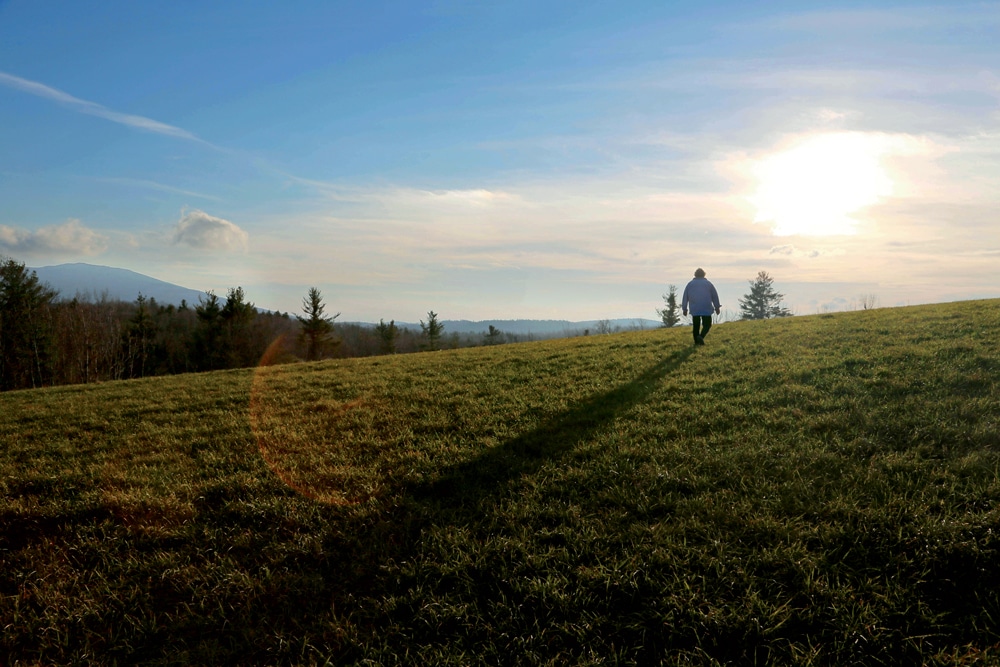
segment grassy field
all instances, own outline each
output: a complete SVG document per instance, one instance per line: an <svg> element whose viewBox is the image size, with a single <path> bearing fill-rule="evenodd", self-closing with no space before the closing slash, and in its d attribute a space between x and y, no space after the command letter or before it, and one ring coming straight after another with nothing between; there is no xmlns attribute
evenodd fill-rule
<svg viewBox="0 0 1000 667"><path fill-rule="evenodd" d="M901 664L1000 664L1000 301L995 300L721 324L695 349L686 327L393 357L347 360L0 394L0 664L554 664Z"/></svg>

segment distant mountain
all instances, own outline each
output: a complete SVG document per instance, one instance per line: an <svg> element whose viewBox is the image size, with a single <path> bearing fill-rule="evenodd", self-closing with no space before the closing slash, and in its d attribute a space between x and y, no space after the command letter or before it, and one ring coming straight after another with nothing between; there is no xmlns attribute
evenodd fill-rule
<svg viewBox="0 0 1000 667"><path fill-rule="evenodd" d="M107 299L134 302L140 293L145 297L155 299L158 303L179 305L183 299L190 305L197 304L204 292L182 287L135 272L124 269L78 263L33 268L41 282L46 283L59 292L59 298L71 299L78 295L96 300L106 295Z"/></svg>
<svg viewBox="0 0 1000 667"><path fill-rule="evenodd" d="M166 282L130 270L80 263L33 268L40 281L57 290L60 298L69 300L78 295L96 300L106 295L107 299L133 302L140 293L145 297L155 299L158 303L179 305L183 299L191 306L196 305L205 293ZM592 334L598 333L600 320L577 321L516 319L512 320L442 320L445 334L475 334L487 332L491 325L505 333L520 335L535 335L541 338L579 335L587 331ZM658 328L662 324L657 320L635 318L606 320L611 331ZM397 326L420 332L420 323L396 322ZM355 323L373 327L372 323Z"/></svg>
<svg viewBox="0 0 1000 667"><path fill-rule="evenodd" d="M485 333L491 325L502 332L520 335L530 334L545 338L563 336L572 336L581 334L586 331L592 334L598 333L600 320L575 321L563 320L536 320L519 319L515 320L488 320L480 321L458 320L441 320L445 336L451 333L468 334ZM611 319L606 321L611 331L620 331L657 328L663 325L661 321L639 318ZM421 328L419 323L396 322L397 326L419 331Z"/></svg>

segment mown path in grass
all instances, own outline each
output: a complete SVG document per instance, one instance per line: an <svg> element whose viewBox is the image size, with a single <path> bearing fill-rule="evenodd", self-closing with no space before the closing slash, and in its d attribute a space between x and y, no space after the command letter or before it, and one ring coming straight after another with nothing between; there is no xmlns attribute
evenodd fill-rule
<svg viewBox="0 0 1000 667"><path fill-rule="evenodd" d="M984 301L734 323L714 327L704 347L692 348L688 330L659 330L447 352L327 362L0 395L0 465L4 503L0 511L0 653L7 663L300 664L975 664L1000 662L1000 508L1000 400L1000 301Z"/></svg>

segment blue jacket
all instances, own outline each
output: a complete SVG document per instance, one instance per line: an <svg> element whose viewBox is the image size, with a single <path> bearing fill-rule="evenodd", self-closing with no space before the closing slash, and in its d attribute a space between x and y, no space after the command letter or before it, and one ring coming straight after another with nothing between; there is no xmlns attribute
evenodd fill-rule
<svg viewBox="0 0 1000 667"><path fill-rule="evenodd" d="M708 316L714 314L716 310L721 308L719 297L715 287L707 278L693 278L684 289L682 300L682 311L690 310L690 314L694 316Z"/></svg>

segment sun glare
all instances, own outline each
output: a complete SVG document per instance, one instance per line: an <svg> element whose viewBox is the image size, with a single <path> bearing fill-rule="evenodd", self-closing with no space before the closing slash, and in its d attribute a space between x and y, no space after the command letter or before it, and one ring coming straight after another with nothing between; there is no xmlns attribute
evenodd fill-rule
<svg viewBox="0 0 1000 667"><path fill-rule="evenodd" d="M755 222L770 223L775 235L798 235L819 236L848 235L856 233L858 221L853 215L892 192L892 182L883 169L880 161L885 149L879 138L859 133L834 133L814 136L791 147L761 159L752 167L758 186L750 201L757 210Z"/></svg>

